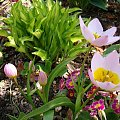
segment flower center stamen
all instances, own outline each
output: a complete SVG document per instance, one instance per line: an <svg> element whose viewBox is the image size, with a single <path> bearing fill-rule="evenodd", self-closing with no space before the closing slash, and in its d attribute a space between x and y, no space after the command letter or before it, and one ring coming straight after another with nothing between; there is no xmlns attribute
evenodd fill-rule
<svg viewBox="0 0 120 120"><path fill-rule="evenodd" d="M103 82L110 82L114 84L119 84L120 83L120 79L117 73L107 70L103 68L97 68L99 69L95 70L94 74L94 78L96 81Z"/></svg>
<svg viewBox="0 0 120 120"><path fill-rule="evenodd" d="M100 35L96 34L98 33L93 33L93 34L95 38L95 39L100 38Z"/></svg>

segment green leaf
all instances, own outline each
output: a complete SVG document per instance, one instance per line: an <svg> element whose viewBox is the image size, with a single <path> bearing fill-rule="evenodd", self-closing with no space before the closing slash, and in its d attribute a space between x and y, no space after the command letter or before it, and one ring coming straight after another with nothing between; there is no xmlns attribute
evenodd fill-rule
<svg viewBox="0 0 120 120"><path fill-rule="evenodd" d="M72 58L69 58L65 60L55 67L52 71L48 77L48 82L46 86L45 87L45 93L47 101L48 101L49 93L50 87L53 81L58 75L61 71L62 69L63 71L63 69L69 62L75 58L76 57Z"/></svg>
<svg viewBox="0 0 120 120"><path fill-rule="evenodd" d="M11 120L18 120L16 117L8 114L7 115L10 119Z"/></svg>
<svg viewBox="0 0 120 120"><path fill-rule="evenodd" d="M106 49L106 51L102 54L105 55L106 55L110 53L114 50L119 50L120 48L120 44L114 44L116 45L112 45Z"/></svg>
<svg viewBox="0 0 120 120"><path fill-rule="evenodd" d="M36 49L38 49L38 51L31 53L38 56L42 59L43 62L47 57L47 52L39 48L33 47Z"/></svg>
<svg viewBox="0 0 120 120"><path fill-rule="evenodd" d="M8 33L6 30L0 30L0 36L8 37L9 34Z"/></svg>
<svg viewBox="0 0 120 120"><path fill-rule="evenodd" d="M33 91L32 89L28 95L29 96L33 95L37 90L38 89L33 89Z"/></svg>
<svg viewBox="0 0 120 120"><path fill-rule="evenodd" d="M26 113L21 112L20 113L18 119L19 120L26 115L24 114Z"/></svg>
<svg viewBox="0 0 120 120"><path fill-rule="evenodd" d="M46 112L43 114L43 120L53 120L54 114L54 110L50 110Z"/></svg>
<svg viewBox="0 0 120 120"><path fill-rule="evenodd" d="M6 37L9 39L9 42L7 42L3 45L7 46L14 47L16 48L17 47L13 37L11 36Z"/></svg>
<svg viewBox="0 0 120 120"><path fill-rule="evenodd" d="M29 36L27 36L19 38L19 40L22 44L23 46L24 44L24 42L27 41L33 41L33 38Z"/></svg>
<svg viewBox="0 0 120 120"><path fill-rule="evenodd" d="M29 62L25 62L24 65L24 69L28 70L29 68Z"/></svg>
<svg viewBox="0 0 120 120"><path fill-rule="evenodd" d="M90 0L90 2L91 4L100 8L104 10L107 10L106 6L107 8L107 1L105 0Z"/></svg>
<svg viewBox="0 0 120 120"><path fill-rule="evenodd" d="M50 110L56 108L54 107L63 106L68 106L73 112L74 110L74 104L66 97L59 97L57 98L53 100L52 100L44 105L40 107L35 109L31 112L26 115L21 119L19 120L26 120L37 115L44 113Z"/></svg>
<svg viewBox="0 0 120 120"><path fill-rule="evenodd" d="M20 74L23 75L23 76L28 74L28 71L24 70L22 70Z"/></svg>
<svg viewBox="0 0 120 120"><path fill-rule="evenodd" d="M38 29L34 32L32 32L33 35L39 39L40 38L43 31L40 29Z"/></svg>
<svg viewBox="0 0 120 120"><path fill-rule="evenodd" d="M92 120L92 118L90 116L89 112L84 111L80 112L80 113L77 119L78 120Z"/></svg>
<svg viewBox="0 0 120 120"><path fill-rule="evenodd" d="M113 112L106 112L107 120L120 120L120 118L117 116L118 115Z"/></svg>

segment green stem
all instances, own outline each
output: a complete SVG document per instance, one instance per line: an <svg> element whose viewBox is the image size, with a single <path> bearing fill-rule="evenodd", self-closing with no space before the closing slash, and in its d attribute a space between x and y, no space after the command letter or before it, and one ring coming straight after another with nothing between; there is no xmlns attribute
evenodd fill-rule
<svg viewBox="0 0 120 120"><path fill-rule="evenodd" d="M32 72L32 68L34 64L35 57L33 60L32 64L31 63L30 70L28 71L28 76L27 76L27 97L29 101L33 108L35 108L34 103L33 103L31 95L28 94L30 93L31 89L30 89L30 76ZM29 95L29 96L28 96Z"/></svg>
<svg viewBox="0 0 120 120"><path fill-rule="evenodd" d="M19 86L16 78L14 78L15 85L19 88L19 90L23 96L27 99L29 99L27 97L22 90L20 86Z"/></svg>
<svg viewBox="0 0 120 120"><path fill-rule="evenodd" d="M85 56L80 70L80 74L78 84L78 88L80 85L80 80L81 80L84 67L84 65L88 56L89 53L92 47L91 44ZM83 82L82 80L81 85L83 85L84 80Z"/></svg>
<svg viewBox="0 0 120 120"><path fill-rule="evenodd" d="M99 88L97 88L91 96L84 102L80 108L80 110L86 106L86 105L89 101L95 94L97 92L101 89Z"/></svg>
<svg viewBox="0 0 120 120"><path fill-rule="evenodd" d="M45 86L42 86L43 90L43 100L44 104L47 103L46 97L45 94Z"/></svg>

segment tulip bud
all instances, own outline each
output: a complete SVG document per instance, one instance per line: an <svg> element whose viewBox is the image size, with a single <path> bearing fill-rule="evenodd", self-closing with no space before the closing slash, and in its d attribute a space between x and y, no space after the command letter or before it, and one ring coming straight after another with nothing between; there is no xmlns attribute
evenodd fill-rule
<svg viewBox="0 0 120 120"><path fill-rule="evenodd" d="M33 61L30 61L29 64L29 71L32 64ZM35 70L35 66L33 64L32 69L33 73Z"/></svg>
<svg viewBox="0 0 120 120"><path fill-rule="evenodd" d="M41 71L39 73L38 80L40 84L40 85L45 86L47 83L47 76L45 72Z"/></svg>
<svg viewBox="0 0 120 120"><path fill-rule="evenodd" d="M17 76L17 70L15 66L13 64L9 63L5 65L4 68L4 73L5 73L7 77L12 78L18 77Z"/></svg>

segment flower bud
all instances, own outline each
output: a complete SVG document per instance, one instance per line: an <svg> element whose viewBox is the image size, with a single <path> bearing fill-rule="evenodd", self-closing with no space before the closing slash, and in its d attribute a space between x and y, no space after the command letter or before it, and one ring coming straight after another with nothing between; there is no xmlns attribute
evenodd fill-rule
<svg viewBox="0 0 120 120"><path fill-rule="evenodd" d="M15 66L13 64L9 63L5 65L4 68L4 73L5 73L7 77L12 78L18 77L17 76L17 70Z"/></svg>
<svg viewBox="0 0 120 120"><path fill-rule="evenodd" d="M47 83L47 76L45 72L41 71L39 73L38 80L40 84L40 85L45 86Z"/></svg>
<svg viewBox="0 0 120 120"><path fill-rule="evenodd" d="M33 61L30 61L29 64L29 71L32 64ZM35 70L35 66L33 64L32 69L33 73Z"/></svg>

